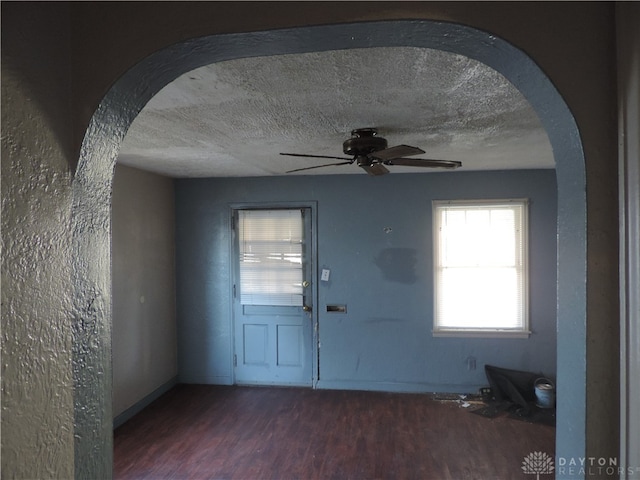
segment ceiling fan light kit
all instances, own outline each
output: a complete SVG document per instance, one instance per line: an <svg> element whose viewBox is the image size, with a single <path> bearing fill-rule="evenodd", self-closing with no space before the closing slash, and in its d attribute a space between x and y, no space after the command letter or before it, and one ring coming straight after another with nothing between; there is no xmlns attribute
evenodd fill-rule
<svg viewBox="0 0 640 480"><path fill-rule="evenodd" d="M426 153L422 149L406 145L400 145L387 148L388 143L385 138L378 136L375 128L352 129L351 137L343 143L343 152L347 155L351 155L351 158L307 154L281 153L281 155L301 157L336 159L343 160L342 162L326 164L289 170L285 173L290 173L330 166L346 165L355 163L369 174L373 176L384 175L391 172L384 165L396 165L416 167L456 169L461 166L461 162L449 160L442 160L411 158L404 157Z"/></svg>

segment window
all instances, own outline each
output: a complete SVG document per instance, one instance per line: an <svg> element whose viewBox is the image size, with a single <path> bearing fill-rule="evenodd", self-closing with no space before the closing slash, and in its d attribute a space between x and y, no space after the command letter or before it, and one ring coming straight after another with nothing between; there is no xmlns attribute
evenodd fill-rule
<svg viewBox="0 0 640 480"><path fill-rule="evenodd" d="M527 247L528 201L520 199L485 201L434 201L435 291L434 335L513 336L528 336L528 254Z"/></svg>
<svg viewBox="0 0 640 480"><path fill-rule="evenodd" d="M301 306L303 302L303 233L302 210L239 210L238 217L240 292L240 302L244 305L266 305Z"/></svg>

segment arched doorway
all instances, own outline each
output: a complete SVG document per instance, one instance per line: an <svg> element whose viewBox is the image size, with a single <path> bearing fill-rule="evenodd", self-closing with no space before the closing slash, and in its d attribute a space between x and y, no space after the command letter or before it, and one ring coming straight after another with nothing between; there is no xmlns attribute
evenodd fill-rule
<svg viewBox="0 0 640 480"><path fill-rule="evenodd" d="M78 261L74 279L76 318L73 351L76 444L75 459L76 476L101 479L111 470L110 292L110 196L113 171L119 147L130 124L149 99L167 84L183 73L204 65L237 58L342 49L390 46L405 46L438 49L464 55L482 62L501 73L519 89L536 111L546 129L555 154L558 189L558 403L557 450L560 457L579 457L585 454L585 435L575 437L575 432L585 432L586 332L586 202L584 156L576 124L567 106L549 80L530 58L510 44L487 33L455 24L427 21L394 21L334 25L205 37L171 46L145 59L130 70L112 87L93 116L82 146L78 170L74 182L74 252Z"/></svg>

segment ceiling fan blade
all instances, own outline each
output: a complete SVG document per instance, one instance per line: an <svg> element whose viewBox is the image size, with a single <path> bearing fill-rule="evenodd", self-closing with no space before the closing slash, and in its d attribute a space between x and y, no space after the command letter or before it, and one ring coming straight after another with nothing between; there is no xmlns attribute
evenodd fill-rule
<svg viewBox="0 0 640 480"><path fill-rule="evenodd" d="M383 162L386 165L396 165L417 167L440 168L453 169L461 167L462 163L458 161L448 160L424 159L402 158L393 158Z"/></svg>
<svg viewBox="0 0 640 480"><path fill-rule="evenodd" d="M346 161L344 162L326 164L308 167L301 168L287 171L284 173L290 173L319 168L331 166L335 166L351 164L354 162L352 161Z"/></svg>
<svg viewBox="0 0 640 480"><path fill-rule="evenodd" d="M307 154L285 153L280 153L280 155L289 156L301 157L318 158L332 159L345 160L351 160L347 157L339 157L333 156L317 155Z"/></svg>
<svg viewBox="0 0 640 480"><path fill-rule="evenodd" d="M368 165L358 165L366 171L369 175L376 176L384 175L390 173L390 172L383 164L379 163L375 163Z"/></svg>
<svg viewBox="0 0 640 480"><path fill-rule="evenodd" d="M381 150L375 151L369 154L369 156L379 160L384 161L400 157L416 155L426 153L422 149L406 145L400 145L392 147Z"/></svg>

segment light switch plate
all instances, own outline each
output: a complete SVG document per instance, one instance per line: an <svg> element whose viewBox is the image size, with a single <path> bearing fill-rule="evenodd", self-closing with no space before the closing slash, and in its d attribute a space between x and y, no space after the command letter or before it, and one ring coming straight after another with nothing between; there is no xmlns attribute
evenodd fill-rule
<svg viewBox="0 0 640 480"><path fill-rule="evenodd" d="M321 276L321 281L329 281L330 271L329 269L322 269Z"/></svg>

